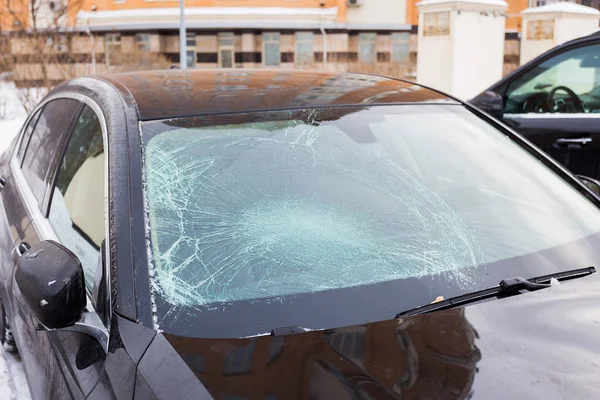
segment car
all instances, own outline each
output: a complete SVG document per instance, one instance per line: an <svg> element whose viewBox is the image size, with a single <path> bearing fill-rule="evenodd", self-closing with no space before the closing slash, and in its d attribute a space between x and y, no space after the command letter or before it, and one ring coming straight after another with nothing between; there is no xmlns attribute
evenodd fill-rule
<svg viewBox="0 0 600 400"><path fill-rule="evenodd" d="M13 339L22 359L32 399L259 399L541 398L595 398L600 380L600 299L598 265L600 258L600 198L565 168L498 121L470 105L414 83L376 76L329 72L224 69L151 71L72 79L57 86L30 114L17 138L0 158L0 293L4 341Z"/></svg>
<svg viewBox="0 0 600 400"><path fill-rule="evenodd" d="M493 85L469 102L501 120L577 175L579 175L595 189L599 188L600 170L600 76L597 72L600 68L600 31L587 36L573 40L555 47L520 67Z"/></svg>

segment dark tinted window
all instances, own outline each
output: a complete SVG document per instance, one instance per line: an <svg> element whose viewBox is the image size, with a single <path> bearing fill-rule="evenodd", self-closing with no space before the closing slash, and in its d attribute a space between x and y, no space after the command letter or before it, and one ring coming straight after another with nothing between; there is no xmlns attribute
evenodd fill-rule
<svg viewBox="0 0 600 400"><path fill-rule="evenodd" d="M105 235L104 190L104 157L102 132L100 122L97 116L91 108L84 106L75 126L59 168L50 208L49 220L61 243L77 255L84 269L86 285L91 291L94 283L98 261L99 248Z"/></svg>
<svg viewBox="0 0 600 400"><path fill-rule="evenodd" d="M600 106L597 100L597 91L600 86L600 43L587 46L579 47L558 54L542 62L510 83L506 92L505 113L519 114L528 113L600 113Z"/></svg>
<svg viewBox="0 0 600 400"><path fill-rule="evenodd" d="M75 100L69 99L57 99L46 104L32 133L26 149L22 166L24 174L37 200L41 202L44 196L46 183L45 182L49 165L55 152L60 138L68 129L71 123L74 112L76 111L79 103Z"/></svg>
<svg viewBox="0 0 600 400"><path fill-rule="evenodd" d="M41 111L40 108L30 120L27 126L23 132L23 137L19 146L17 154L18 160L22 160L23 155L24 151L28 144L31 137L31 135Z"/></svg>

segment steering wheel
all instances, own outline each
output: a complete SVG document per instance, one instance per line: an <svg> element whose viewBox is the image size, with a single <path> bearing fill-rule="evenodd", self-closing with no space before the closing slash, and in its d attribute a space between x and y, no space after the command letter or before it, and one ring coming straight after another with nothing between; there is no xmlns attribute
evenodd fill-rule
<svg viewBox="0 0 600 400"><path fill-rule="evenodd" d="M547 94L542 92L538 92L533 94L526 99L525 100L522 105L522 109L524 113L546 113L551 112L551 108L548 104L547 99Z"/></svg>
<svg viewBox="0 0 600 400"><path fill-rule="evenodd" d="M565 86L556 86L548 93L546 101L550 110L554 110L555 106L558 107L560 106L554 102L554 96L557 91L561 90L567 93L571 99L573 107L577 113L583 113L585 112L583 103L574 91Z"/></svg>

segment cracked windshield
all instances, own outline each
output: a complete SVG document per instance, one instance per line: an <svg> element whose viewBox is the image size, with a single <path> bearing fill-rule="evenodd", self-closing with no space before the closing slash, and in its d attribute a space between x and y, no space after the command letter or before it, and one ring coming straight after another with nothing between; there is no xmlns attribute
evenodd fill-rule
<svg viewBox="0 0 600 400"><path fill-rule="evenodd" d="M439 285L432 277L444 276L451 291L460 293L498 283L485 277L493 274L499 261L552 248L597 232L600 218L593 205L519 146L462 107L451 105L406 105L363 108L337 108L248 113L217 117L188 118L142 123L147 207L154 274L153 288L160 300L159 315L167 317L180 307L206 312L252 301L293 303L296 295L361 288L370 297L379 283L419 279L429 290L417 297L417 306L427 301Z"/></svg>

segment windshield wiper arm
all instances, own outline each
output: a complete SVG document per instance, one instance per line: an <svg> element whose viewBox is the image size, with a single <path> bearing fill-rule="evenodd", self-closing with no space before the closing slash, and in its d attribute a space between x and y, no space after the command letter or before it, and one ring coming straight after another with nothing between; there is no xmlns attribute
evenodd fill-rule
<svg viewBox="0 0 600 400"><path fill-rule="evenodd" d="M502 280L498 285L466 294L450 298L401 312L396 315L396 318L401 318L437 311L454 308L493 297L501 297L517 293L521 290L534 291L545 288L550 287L551 278L561 281L583 277L596 272L595 267L591 266L586 268L569 270L527 279L520 277L514 277Z"/></svg>

